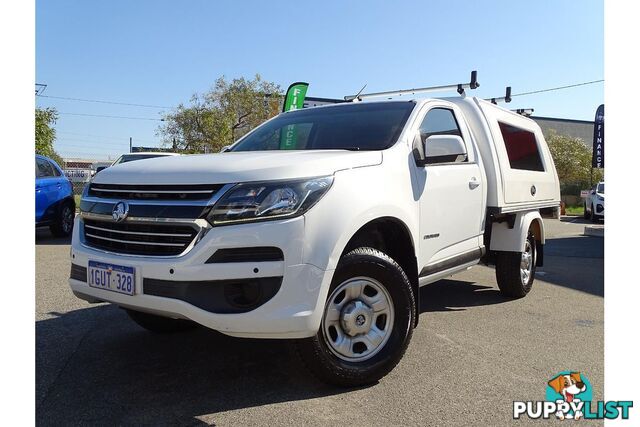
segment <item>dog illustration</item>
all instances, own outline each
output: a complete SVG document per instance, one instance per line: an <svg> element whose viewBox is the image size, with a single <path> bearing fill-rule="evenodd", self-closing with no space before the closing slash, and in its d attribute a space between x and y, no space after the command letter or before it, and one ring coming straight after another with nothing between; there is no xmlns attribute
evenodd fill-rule
<svg viewBox="0 0 640 427"><path fill-rule="evenodd" d="M568 403L581 401L574 396L585 391L586 391L586 386L581 377L579 372L572 372L569 374L559 375L548 382L548 385L554 389L558 393L562 395L564 400L558 400L557 403L567 402ZM583 411L576 411L573 417L569 414L565 415L562 411L557 411L556 416L561 419L570 418L579 419L583 417Z"/></svg>

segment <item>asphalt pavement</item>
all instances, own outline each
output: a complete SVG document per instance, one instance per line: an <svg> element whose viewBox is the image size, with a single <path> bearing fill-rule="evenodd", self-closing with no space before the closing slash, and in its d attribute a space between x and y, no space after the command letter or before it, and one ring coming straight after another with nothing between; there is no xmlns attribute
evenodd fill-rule
<svg viewBox="0 0 640 427"><path fill-rule="evenodd" d="M547 236L544 267L538 269L532 291L525 299L511 300L500 296L492 268L480 266L421 288L421 318L406 355L394 371L373 386L347 390L324 385L309 374L286 341L232 338L203 328L171 336L154 335L135 325L121 309L108 304L91 305L74 297L67 284L69 272L69 240L53 238L45 229L36 232L36 421L38 425L357 425L504 425L511 422L513 400L545 400L546 382L562 370L575 370L589 377L595 399L603 399L604 382L604 281L603 238L583 236L584 220L564 216L561 220L545 220Z"/></svg>

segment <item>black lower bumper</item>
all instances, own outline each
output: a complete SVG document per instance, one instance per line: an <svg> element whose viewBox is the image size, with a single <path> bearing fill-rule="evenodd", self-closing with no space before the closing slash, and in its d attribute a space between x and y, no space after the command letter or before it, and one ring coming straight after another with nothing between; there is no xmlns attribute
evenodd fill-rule
<svg viewBox="0 0 640 427"><path fill-rule="evenodd" d="M209 312L225 314L232 313L246 313L259 307L271 299L279 291L282 281L282 277L267 277L263 278L254 278L227 280L195 281L171 281L145 278L143 282L143 294L181 300Z"/></svg>

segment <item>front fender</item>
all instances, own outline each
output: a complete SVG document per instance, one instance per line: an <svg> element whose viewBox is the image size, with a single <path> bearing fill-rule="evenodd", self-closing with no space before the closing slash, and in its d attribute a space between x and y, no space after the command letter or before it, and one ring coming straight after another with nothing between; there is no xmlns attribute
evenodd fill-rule
<svg viewBox="0 0 640 427"><path fill-rule="evenodd" d="M415 245L418 240L415 234L418 229L417 220L417 202L413 201L410 185L401 185L409 181L407 176L405 181L403 178L386 175L380 171L379 167L367 167L338 172L332 187L324 198L305 215L305 242L303 252L303 261L325 270L335 269L342 253L352 236L363 226L373 220L384 217L393 217L405 224Z"/></svg>

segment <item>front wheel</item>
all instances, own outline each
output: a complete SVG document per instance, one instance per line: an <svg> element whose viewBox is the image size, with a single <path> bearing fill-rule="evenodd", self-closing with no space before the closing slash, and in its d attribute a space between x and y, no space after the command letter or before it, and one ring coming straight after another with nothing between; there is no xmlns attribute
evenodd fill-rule
<svg viewBox="0 0 640 427"><path fill-rule="evenodd" d="M66 201L61 207L53 223L50 227L52 234L56 237L68 237L72 233L75 215L75 208L72 202Z"/></svg>
<svg viewBox="0 0 640 427"><path fill-rule="evenodd" d="M402 357L410 341L416 317L415 297L408 277L399 265L387 255L375 249L362 247L351 251L341 259L334 275L324 310L320 329L315 336L296 343L300 355L307 366L319 379L338 386L353 387L374 383L392 370Z"/></svg>
<svg viewBox="0 0 640 427"><path fill-rule="evenodd" d="M532 287L534 279L536 266L536 242L534 236L529 234L525 242L525 246L523 252L498 252L496 255L496 278L499 288L503 295L514 298L521 298L527 295Z"/></svg>

